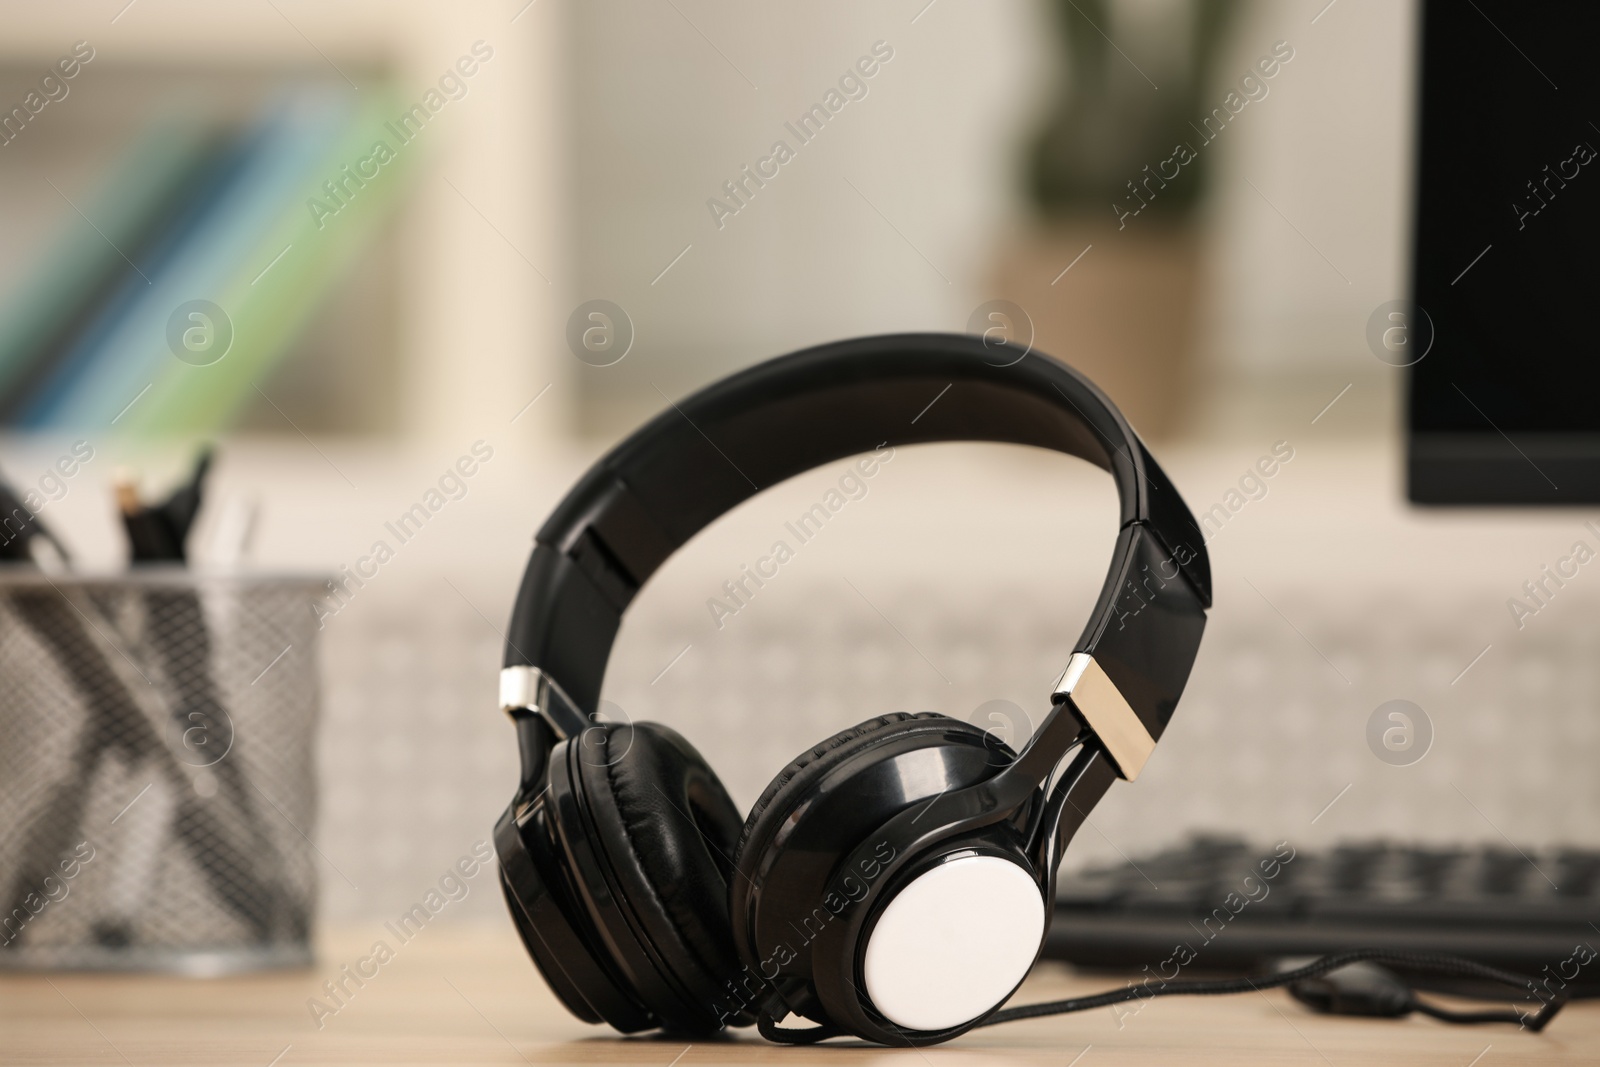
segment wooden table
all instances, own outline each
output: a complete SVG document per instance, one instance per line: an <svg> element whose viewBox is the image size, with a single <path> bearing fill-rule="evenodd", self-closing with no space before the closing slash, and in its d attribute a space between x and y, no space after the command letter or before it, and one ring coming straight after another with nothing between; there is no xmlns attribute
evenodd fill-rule
<svg viewBox="0 0 1600 1067"><path fill-rule="evenodd" d="M1151 1001L1120 1027L1109 1009L982 1030L935 1049L895 1050L836 1043L807 1049L769 1046L749 1031L704 1045L649 1038L625 1039L571 1019L548 993L507 926L429 927L406 944L318 1028L306 1003L345 964L354 965L385 932L374 927L341 930L324 937L316 970L211 980L70 974L0 977L0 1064L234 1064L288 1067L312 1064L604 1064L691 1067L772 1062L963 1067L980 1064L1098 1067L1113 1064L1201 1064L1436 1065L1453 1067L1600 1062L1600 1001L1573 1005L1541 1036L1506 1026L1450 1027L1417 1016L1398 1022L1313 1016L1282 992L1215 998L1174 998ZM1045 964L1019 995L1019 1003L1099 990L1116 983Z"/></svg>

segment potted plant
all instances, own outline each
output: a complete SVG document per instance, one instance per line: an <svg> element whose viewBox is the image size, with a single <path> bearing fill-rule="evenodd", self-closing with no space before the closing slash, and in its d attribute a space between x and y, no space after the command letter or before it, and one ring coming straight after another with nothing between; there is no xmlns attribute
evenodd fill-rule
<svg viewBox="0 0 1600 1067"><path fill-rule="evenodd" d="M1202 201L1219 124L1209 122L1204 93L1213 86L1216 61L1237 0L1173 0L1163 3L1104 0L1052 0L1061 75L1053 89L1043 124L1026 147L1025 183L1035 222L1014 240L999 271L1000 290L1032 318L1035 345L1076 365L1104 387L1142 433L1153 437L1170 433L1179 420L1192 356L1200 266L1197 209Z"/></svg>

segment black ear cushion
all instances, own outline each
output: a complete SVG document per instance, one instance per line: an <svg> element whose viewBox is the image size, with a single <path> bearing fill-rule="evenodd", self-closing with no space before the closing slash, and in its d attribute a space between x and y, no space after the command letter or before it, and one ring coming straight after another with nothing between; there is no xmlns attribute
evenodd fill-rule
<svg viewBox="0 0 1600 1067"><path fill-rule="evenodd" d="M711 1030L722 1024L747 1025L749 1018L719 1017L717 1004L726 999L725 983L740 971L728 914L728 888L740 827L739 811L713 770L687 740L665 725L645 723L613 724L586 732L577 770L600 842L627 903L688 999L688 1005L653 1004L665 1027L687 1032Z"/></svg>

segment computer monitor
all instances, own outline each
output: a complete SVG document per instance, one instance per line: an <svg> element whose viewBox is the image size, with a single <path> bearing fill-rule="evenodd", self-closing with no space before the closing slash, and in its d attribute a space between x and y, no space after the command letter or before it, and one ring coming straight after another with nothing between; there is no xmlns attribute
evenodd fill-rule
<svg viewBox="0 0 1600 1067"><path fill-rule="evenodd" d="M1410 501L1420 504L1600 504L1600 175L1600 67L1594 52L1600 37L1600 4L1590 0L1428 0L1422 14L1420 95L1411 301L1377 309L1368 327L1369 339L1398 365L1409 364L1407 484Z"/></svg>

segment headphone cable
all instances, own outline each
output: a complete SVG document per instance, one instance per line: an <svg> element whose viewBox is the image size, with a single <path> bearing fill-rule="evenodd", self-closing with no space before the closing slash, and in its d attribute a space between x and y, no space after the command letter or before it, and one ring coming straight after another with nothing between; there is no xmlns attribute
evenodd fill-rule
<svg viewBox="0 0 1600 1067"><path fill-rule="evenodd" d="M1374 949L1366 949L1325 956L1307 965L1290 970L1233 979L1167 981L1159 985L1132 985L1098 994L1002 1009L972 1028L976 1029L1015 1021L1082 1011L1155 996L1190 995L1227 995L1287 986L1361 962L1385 964L1414 973L1481 979L1521 990L1532 987L1527 977L1457 956ZM1523 1012L1515 1010L1458 1012L1421 1001L1407 988L1404 999L1384 1006L1389 1010L1366 1012L1361 1014L1398 1016L1414 1011L1454 1024L1509 1023L1536 1032L1542 1031L1568 1001L1566 994L1555 995L1536 1011ZM763 1037L778 1044L807 1045L847 1034L842 1028L827 1024L800 1028L785 1027L765 1008L758 1015L758 1029Z"/></svg>
<svg viewBox="0 0 1600 1067"><path fill-rule="evenodd" d="M1295 969L1235 979L1187 980L1129 986L1099 994L1002 1009L977 1025L975 1029L1019 1020L1082 1011L1143 998L1177 995L1221 995L1248 992L1290 985L1360 962L1385 964L1414 973L1482 979L1522 990L1530 988L1529 978L1457 956L1372 949L1363 949L1327 956ZM1537 1011L1521 1012L1514 1009L1502 1011L1457 1012L1431 1005L1411 997L1395 1015L1415 1010L1450 1023L1512 1023L1535 1032L1541 1031L1568 1001L1564 993L1544 1002Z"/></svg>

